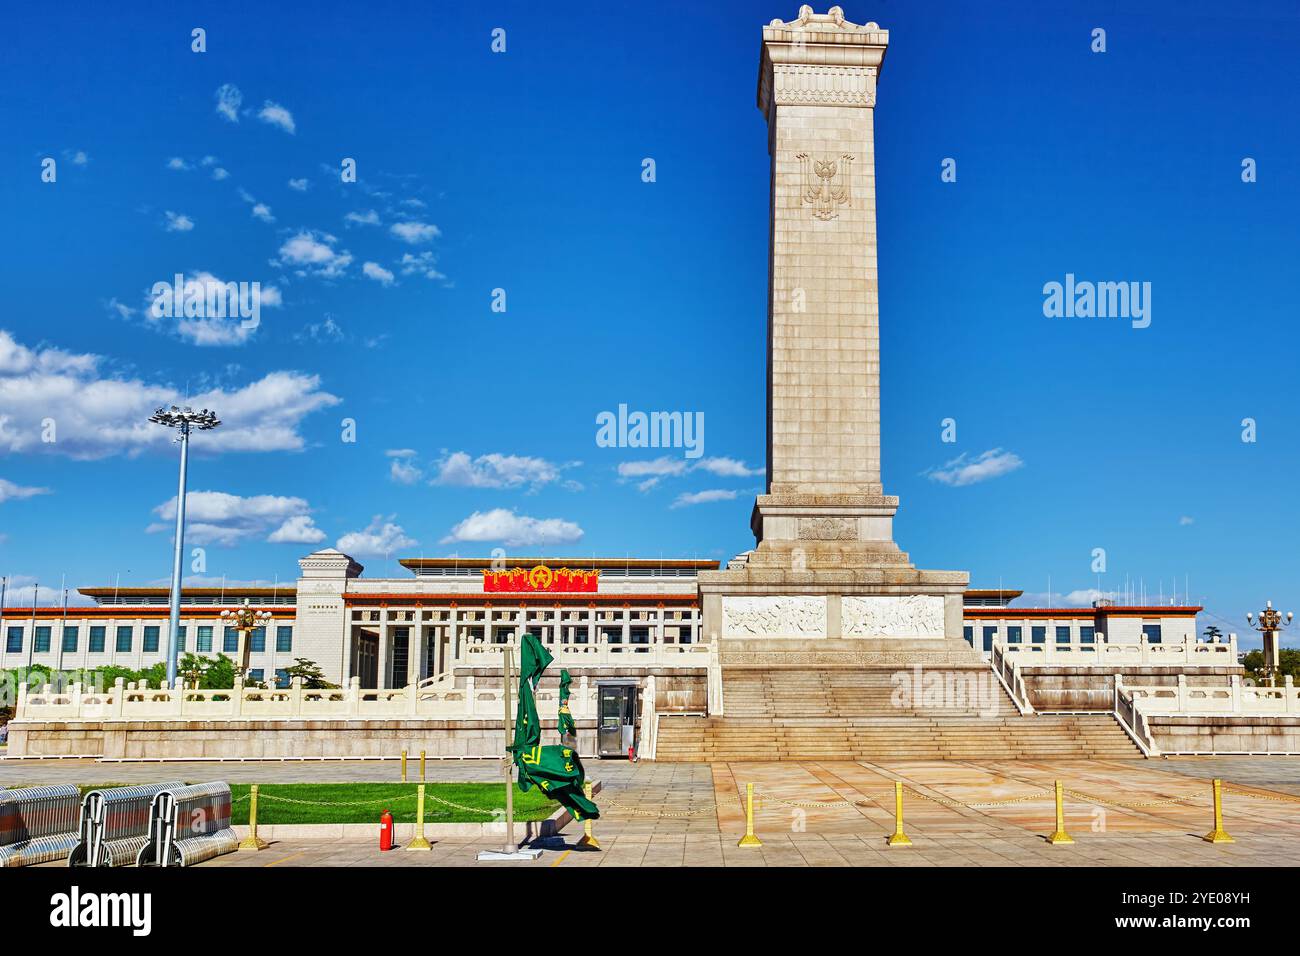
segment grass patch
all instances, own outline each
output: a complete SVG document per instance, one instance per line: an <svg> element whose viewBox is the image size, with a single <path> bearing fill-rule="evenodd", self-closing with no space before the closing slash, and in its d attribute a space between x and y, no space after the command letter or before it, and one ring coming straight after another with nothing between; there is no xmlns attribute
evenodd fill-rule
<svg viewBox="0 0 1300 956"><path fill-rule="evenodd" d="M332 784L288 783L259 785L258 824L378 823L381 813L387 808L397 823L414 823L416 813L416 783L338 783ZM494 820L492 811L504 807L504 788L500 783L427 783L426 789L425 823L485 823ZM546 819L559 806L534 789L525 795L516 785L514 791L514 812L516 821L534 821ZM237 825L248 823L249 784L232 784L232 822ZM474 812L440 804L434 797L488 812ZM276 797L302 802L290 803Z"/></svg>
<svg viewBox="0 0 1300 956"><path fill-rule="evenodd" d="M390 783L309 783L259 784L258 822L265 825L292 824L366 823L378 825L380 815L387 808L397 823L415 823L417 784ZM495 819L491 812L504 806L504 791L501 783L426 783L425 823L485 823ZM560 806L535 788L526 794L514 785L514 811L516 820L528 822L546 819ZM250 784L232 784L232 825L248 824ZM125 785L116 783L77 785L83 796L87 791ZM447 806L438 802L434 797L487 812L481 813Z"/></svg>

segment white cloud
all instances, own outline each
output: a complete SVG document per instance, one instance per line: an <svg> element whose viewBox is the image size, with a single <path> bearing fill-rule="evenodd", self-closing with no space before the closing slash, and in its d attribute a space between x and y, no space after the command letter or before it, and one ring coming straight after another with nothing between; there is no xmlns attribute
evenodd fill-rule
<svg viewBox="0 0 1300 956"><path fill-rule="evenodd" d="M89 161L87 154L81 150L76 150L66 149L63 152L63 157L74 165L81 166L87 165Z"/></svg>
<svg viewBox="0 0 1300 956"><path fill-rule="evenodd" d="M261 111L257 115L261 121L278 127L290 134L295 133L295 123L290 111L281 105L267 99Z"/></svg>
<svg viewBox="0 0 1300 956"><path fill-rule="evenodd" d="M727 489L714 489L690 493L681 493L675 500L671 506L673 508L679 508L693 505L733 499L737 497L738 491Z"/></svg>
<svg viewBox="0 0 1300 956"><path fill-rule="evenodd" d="M346 336L341 326L336 322L332 316L327 314L321 323L310 323L294 336L297 341L333 342L344 341Z"/></svg>
<svg viewBox="0 0 1300 956"><path fill-rule="evenodd" d="M683 475L688 469L688 461L662 456L652 460L620 463L617 467L617 472L621 480L641 479L637 485L638 490L647 491L659 484L663 478Z"/></svg>
<svg viewBox="0 0 1300 956"><path fill-rule="evenodd" d="M321 390L319 377L291 371L276 371L237 389L214 387L188 396L170 384L150 382L104 371L107 360L98 355L72 353L49 347L30 349L20 344L6 331L0 328L0 451L15 453L44 453L65 455L77 459L97 459L120 454L136 455L149 447L172 453L173 431L147 421L157 407L175 404L214 409L224 423L217 429L197 435L193 441L206 451L233 452L302 450L306 443L300 431L304 419L314 412L337 405L341 399ZM43 423L48 418L54 426L52 442Z"/></svg>
<svg viewBox="0 0 1300 956"><path fill-rule="evenodd" d="M263 203L254 203L251 213L253 217L268 223L274 223L275 219L269 207Z"/></svg>
<svg viewBox="0 0 1300 956"><path fill-rule="evenodd" d="M1195 519L1189 516L1184 515L1179 518L1178 522L1180 526L1188 526L1194 523Z"/></svg>
<svg viewBox="0 0 1300 956"><path fill-rule="evenodd" d="M7 582L5 602L6 606L34 606L47 607L62 606L65 597L58 587L38 583L34 575L12 574L7 576ZM80 594L76 587L68 586L66 598L68 606L84 607L95 605L94 599Z"/></svg>
<svg viewBox="0 0 1300 956"><path fill-rule="evenodd" d="M725 457L703 458L694 465L692 470L704 470L721 477L746 477L760 475L766 473L763 467L749 468L743 461Z"/></svg>
<svg viewBox="0 0 1300 956"><path fill-rule="evenodd" d="M191 231L194 227L194 223L187 215L175 213L168 209L165 213L165 230L171 232L186 232Z"/></svg>
<svg viewBox="0 0 1300 956"><path fill-rule="evenodd" d="M222 181L228 178L229 174L227 170L221 167L217 167L212 170L211 176L213 180Z"/></svg>
<svg viewBox="0 0 1300 956"><path fill-rule="evenodd" d="M185 171L191 168L189 164L185 160L180 157L171 157L166 164L168 169L179 171Z"/></svg>
<svg viewBox="0 0 1300 956"><path fill-rule="evenodd" d="M440 231L435 225L414 221L406 221L393 224L390 228L391 234L402 241L412 244L417 244L427 242L440 235Z"/></svg>
<svg viewBox="0 0 1300 956"><path fill-rule="evenodd" d="M250 285L246 290L205 271L183 278L182 308L178 310L174 307L171 284L155 298L152 294L146 295L144 313L146 321L156 329L167 323L175 323L174 327L167 327L183 339L199 346L230 346L243 344L252 337L258 326L240 315L241 307L251 312L256 301L259 318L261 308L278 308L284 303L278 287L258 285L256 291ZM223 305L227 315L177 315L176 311L184 311L184 302L192 298L203 298L206 312L208 301L219 310ZM233 303L227 292L232 284L240 295ZM170 309L172 316L164 315ZM122 307L116 307L120 314Z"/></svg>
<svg viewBox="0 0 1300 956"><path fill-rule="evenodd" d="M423 471L414 460L417 454L414 449L394 449L386 451L386 456L393 459L390 464L390 478L399 484L412 485L420 481L423 476Z"/></svg>
<svg viewBox="0 0 1300 956"><path fill-rule="evenodd" d="M343 218L348 224L367 225L377 225L381 222L377 212L373 209L360 213L353 211L348 212Z"/></svg>
<svg viewBox="0 0 1300 956"><path fill-rule="evenodd" d="M269 543L282 543L315 544L325 539L325 533L315 526L312 518L308 515L296 515L286 520L283 525L266 538Z"/></svg>
<svg viewBox="0 0 1300 956"><path fill-rule="evenodd" d="M0 503L10 500L22 499L50 493L48 488L29 486L21 486L13 482L0 478Z"/></svg>
<svg viewBox="0 0 1300 956"><path fill-rule="evenodd" d="M583 537L584 532L576 523L558 518L539 519L517 514L501 507L487 512L476 511L453 527L448 535L441 539L441 543L499 541L509 546L545 545L576 542Z"/></svg>
<svg viewBox="0 0 1300 956"><path fill-rule="evenodd" d="M1022 467L1024 463L1016 454L998 448L985 451L973 459L964 453L950 460L940 467L927 470L924 474L934 480L951 486L958 487L993 479L1005 475Z"/></svg>
<svg viewBox="0 0 1300 956"><path fill-rule="evenodd" d="M529 485L534 489L558 479L564 467L541 458L497 453L486 454L473 459L466 452L453 452L436 463L437 472L430 484L441 485L486 488L510 488Z"/></svg>
<svg viewBox="0 0 1300 956"><path fill-rule="evenodd" d="M310 274L330 278L340 276L352 261L352 255L346 251L338 252L333 247L337 239L332 235L303 230L285 242L279 250L280 257L291 265L300 267L299 274Z"/></svg>
<svg viewBox="0 0 1300 956"><path fill-rule="evenodd" d="M1102 591L1094 588L1086 588L1066 592L1054 591L1049 594L1045 592L1027 592L1020 597L1017 606L1030 607L1091 607L1094 601L1102 598L1112 600L1116 598L1117 592Z"/></svg>
<svg viewBox="0 0 1300 956"><path fill-rule="evenodd" d="M400 261L402 275L420 274L432 280L447 278L435 266L436 261L432 252L426 250L417 255L405 253Z"/></svg>
<svg viewBox="0 0 1300 956"><path fill-rule="evenodd" d="M204 155L200 161L200 165L207 167L217 166L218 160L215 156L209 155Z"/></svg>
<svg viewBox="0 0 1300 956"><path fill-rule="evenodd" d="M305 178L292 178L288 180L288 186L295 191L303 192L307 191L309 184L308 180Z"/></svg>
<svg viewBox="0 0 1300 956"><path fill-rule="evenodd" d="M418 545L418 541L407 536L401 526L394 523L395 514L388 516L376 515L365 529L348 533L339 538L336 544L337 549L355 557L370 556L387 556L398 550L410 549Z"/></svg>
<svg viewBox="0 0 1300 956"><path fill-rule="evenodd" d="M215 95L217 112L230 122L238 122L240 107L242 103L242 95L238 88L231 84L225 84L218 88Z"/></svg>
<svg viewBox="0 0 1300 956"><path fill-rule="evenodd" d="M250 539L263 539L272 543L316 543L324 539L324 534L313 525L307 502L302 498L265 495L245 497L221 492L195 491L186 494L186 539L196 544L212 544L231 546ZM171 533L174 529L177 501L174 497L153 509L160 520L146 527L149 533Z"/></svg>
<svg viewBox="0 0 1300 956"><path fill-rule="evenodd" d="M381 283L386 286L391 285L394 280L394 274L390 271L382 267L377 263L368 261L363 264L362 271L364 275Z"/></svg>

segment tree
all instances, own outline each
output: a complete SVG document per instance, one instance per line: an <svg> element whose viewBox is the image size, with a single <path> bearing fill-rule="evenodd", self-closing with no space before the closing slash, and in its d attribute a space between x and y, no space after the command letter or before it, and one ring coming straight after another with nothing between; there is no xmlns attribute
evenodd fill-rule
<svg viewBox="0 0 1300 956"><path fill-rule="evenodd" d="M1222 634L1219 628L1214 625L1210 625L1205 628L1204 635L1206 641L1213 642L1218 642L1222 640Z"/></svg>
<svg viewBox="0 0 1300 956"><path fill-rule="evenodd" d="M1289 675L1296 679L1300 679L1300 649L1283 649L1279 651L1279 678ZM1249 676L1258 680L1263 678L1264 666L1264 658L1262 650L1253 650L1246 654L1242 662Z"/></svg>
<svg viewBox="0 0 1300 956"><path fill-rule="evenodd" d="M287 678L291 681L295 677L301 678L302 686L308 689L320 689L333 688L339 686L326 680L319 666L313 661L300 657L295 659L294 664L284 670Z"/></svg>

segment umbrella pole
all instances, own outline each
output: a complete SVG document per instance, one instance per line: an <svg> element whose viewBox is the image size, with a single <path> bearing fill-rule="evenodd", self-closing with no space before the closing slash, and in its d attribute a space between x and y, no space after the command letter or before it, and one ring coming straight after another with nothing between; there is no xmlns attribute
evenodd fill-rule
<svg viewBox="0 0 1300 956"><path fill-rule="evenodd" d="M508 644L502 647L503 673L503 691L505 736L507 748L513 744L513 724L511 712L511 687L512 649ZM506 844L503 851L507 854L513 854L519 851L514 839L513 796L513 762L508 748L507 761L504 767L505 772L506 824Z"/></svg>

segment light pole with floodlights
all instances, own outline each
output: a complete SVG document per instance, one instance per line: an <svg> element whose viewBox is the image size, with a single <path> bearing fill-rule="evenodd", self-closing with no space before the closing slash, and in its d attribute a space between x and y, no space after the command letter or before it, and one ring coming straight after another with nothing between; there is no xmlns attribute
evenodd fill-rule
<svg viewBox="0 0 1300 956"><path fill-rule="evenodd" d="M1266 610L1260 611L1257 623L1254 615L1248 612L1246 616L1249 624L1262 634L1263 640L1264 674L1268 686L1275 686L1277 673L1280 667L1280 645L1279 632L1293 621L1293 612L1287 612L1283 622L1283 615L1272 607L1271 601L1267 601Z"/></svg>
<svg viewBox="0 0 1300 956"><path fill-rule="evenodd" d="M220 618L234 626L239 634L236 676L241 680L245 679L248 669L251 640L250 636L252 631L259 627L265 627L272 618L271 612L264 610L254 611L249 605L249 599L246 597L242 606L233 610L227 609L221 610Z"/></svg>
<svg viewBox="0 0 1300 956"><path fill-rule="evenodd" d="M189 439L191 430L210 430L221 424L215 413L205 409L196 411L187 406L179 407L174 405L169 408L159 408L149 420L178 430L181 451L174 549L174 555L170 602L170 621L167 648L167 679L169 689L176 686L181 593L184 526Z"/></svg>

